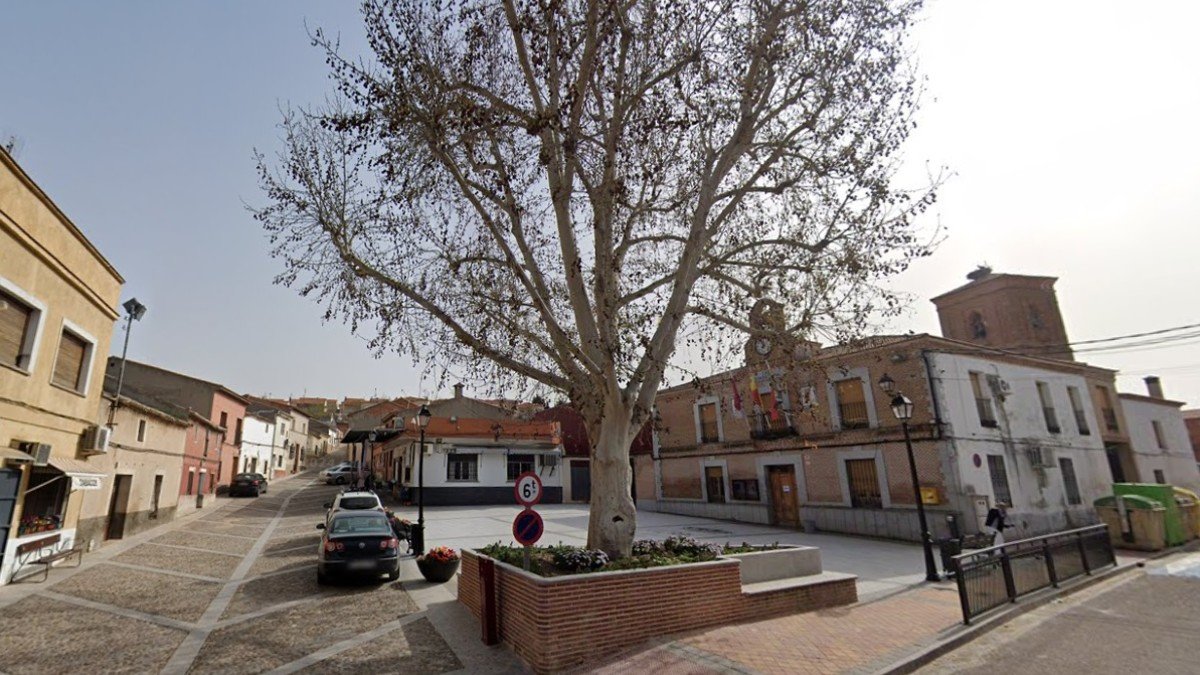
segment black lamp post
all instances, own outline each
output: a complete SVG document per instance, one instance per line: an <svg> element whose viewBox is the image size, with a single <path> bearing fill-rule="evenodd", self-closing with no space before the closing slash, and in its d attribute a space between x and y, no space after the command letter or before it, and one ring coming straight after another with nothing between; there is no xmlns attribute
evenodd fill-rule
<svg viewBox="0 0 1200 675"><path fill-rule="evenodd" d="M907 422L912 418L914 406L911 400L902 393L895 390L895 382L885 373L878 384L885 393L893 396L890 404L893 414L901 423L905 441L911 480L913 486L922 540L927 581L940 581L932 551L932 543L920 489L912 444Z"/></svg>
<svg viewBox="0 0 1200 675"><path fill-rule="evenodd" d="M123 383L127 353L132 325L135 320L141 320L148 308L132 297L122 305L127 313L127 327L121 359L121 363L115 395L110 407L107 426L110 428L114 426L115 413L118 406Z"/></svg>
<svg viewBox="0 0 1200 675"><path fill-rule="evenodd" d="M424 527L423 504L423 460L425 452L425 431L431 419L432 415L427 406L423 404L415 417L415 421L420 433L418 468L418 522L412 533L412 549L419 555L424 555Z"/></svg>

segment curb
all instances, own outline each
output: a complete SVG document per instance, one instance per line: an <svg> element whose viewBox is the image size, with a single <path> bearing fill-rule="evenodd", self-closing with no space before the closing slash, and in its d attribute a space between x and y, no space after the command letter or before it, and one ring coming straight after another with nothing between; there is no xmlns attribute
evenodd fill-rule
<svg viewBox="0 0 1200 675"><path fill-rule="evenodd" d="M1052 602L1069 596L1103 582L1121 577L1132 571L1144 568L1146 563L1180 553L1193 552L1200 549L1200 542L1194 541L1178 547L1159 552L1143 561L1125 564L1090 576L1067 587L1045 589L1024 602L1019 602L1009 609L966 627L965 631L922 650L896 663L876 671L877 675L905 675L913 672L950 652L1027 613Z"/></svg>

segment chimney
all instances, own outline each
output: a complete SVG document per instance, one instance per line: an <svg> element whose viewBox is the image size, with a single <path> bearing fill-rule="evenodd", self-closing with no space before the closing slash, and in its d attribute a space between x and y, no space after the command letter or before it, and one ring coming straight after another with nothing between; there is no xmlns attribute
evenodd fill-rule
<svg viewBox="0 0 1200 675"><path fill-rule="evenodd" d="M464 385L460 383L455 385L454 386L454 398L459 399L463 398L463 389Z"/></svg>
<svg viewBox="0 0 1200 675"><path fill-rule="evenodd" d="M1150 397L1160 399L1164 399L1161 382L1159 376L1146 376L1144 380Z"/></svg>

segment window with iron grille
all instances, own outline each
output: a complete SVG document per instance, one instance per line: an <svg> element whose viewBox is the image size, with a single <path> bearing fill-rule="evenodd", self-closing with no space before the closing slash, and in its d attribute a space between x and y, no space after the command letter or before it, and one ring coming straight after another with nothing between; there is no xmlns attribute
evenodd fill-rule
<svg viewBox="0 0 1200 675"><path fill-rule="evenodd" d="M478 482L478 454L455 454L448 455L447 468L447 482Z"/></svg>
<svg viewBox="0 0 1200 675"><path fill-rule="evenodd" d="M759 488L759 484L757 479L735 479L731 481L732 499L740 501L760 501Z"/></svg>
<svg viewBox="0 0 1200 675"><path fill-rule="evenodd" d="M835 387L840 420L842 429L867 428L870 423L862 379L854 378L836 382Z"/></svg>
<svg viewBox="0 0 1200 675"><path fill-rule="evenodd" d="M34 308L22 302L12 295L0 289L0 363L24 370L28 369L31 361L34 330L39 312Z"/></svg>
<svg viewBox="0 0 1200 675"><path fill-rule="evenodd" d="M996 503L1012 504L1012 499L1007 474L1006 467L1003 455L988 455L987 460L993 491L994 498Z"/></svg>
<svg viewBox="0 0 1200 675"><path fill-rule="evenodd" d="M530 454L511 454L507 456L507 480L511 482L515 481L522 473L534 471L534 455Z"/></svg>
<svg viewBox="0 0 1200 675"><path fill-rule="evenodd" d="M1154 472L1155 482L1159 484L1167 484L1165 477L1164 471L1160 469L1155 469Z"/></svg>
<svg viewBox="0 0 1200 675"><path fill-rule="evenodd" d="M873 459L851 459L845 461L846 470L852 506L856 508L883 508L881 489L878 477L876 463Z"/></svg>
<svg viewBox="0 0 1200 675"><path fill-rule="evenodd" d="M1101 403L1101 412L1107 429L1114 432L1119 431L1119 425L1112 402L1108 388L1098 384L1096 387Z"/></svg>
<svg viewBox="0 0 1200 675"><path fill-rule="evenodd" d="M1069 458L1060 458L1059 463L1061 471L1068 502L1068 504L1074 505L1078 505L1082 503L1081 497L1076 476L1073 465L1073 461Z"/></svg>

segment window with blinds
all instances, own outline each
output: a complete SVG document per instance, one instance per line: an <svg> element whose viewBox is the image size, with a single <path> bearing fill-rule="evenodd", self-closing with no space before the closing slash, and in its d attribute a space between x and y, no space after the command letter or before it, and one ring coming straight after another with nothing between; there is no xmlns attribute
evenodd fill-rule
<svg viewBox="0 0 1200 675"><path fill-rule="evenodd" d="M85 359L88 343L71 332L64 330L61 337L51 382L56 385L77 391L82 391L84 375Z"/></svg>
<svg viewBox="0 0 1200 675"><path fill-rule="evenodd" d="M28 367L30 355L26 339L30 332L29 328L34 316L34 309L26 305L7 293L0 291L0 363L24 369Z"/></svg>

